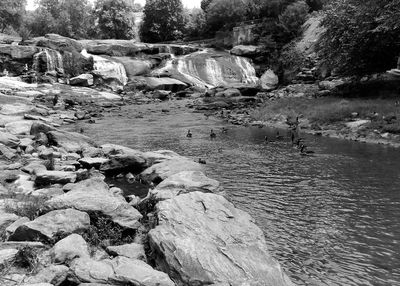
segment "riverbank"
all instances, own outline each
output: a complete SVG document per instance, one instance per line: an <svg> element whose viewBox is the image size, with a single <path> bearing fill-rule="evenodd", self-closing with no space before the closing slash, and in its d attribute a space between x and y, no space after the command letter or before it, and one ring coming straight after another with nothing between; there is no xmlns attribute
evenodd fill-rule
<svg viewBox="0 0 400 286"><path fill-rule="evenodd" d="M319 98L307 97L290 97L267 100L260 106L245 108L241 108L227 112L218 113L219 116L234 124L272 127L282 129L288 129L287 119L295 120L297 117L299 121L300 132L316 135L355 141L363 143L380 144L396 147L400 147L400 107L397 99L393 98L381 99L347 99L336 97L323 97Z"/></svg>
<svg viewBox="0 0 400 286"><path fill-rule="evenodd" d="M92 125L107 112L118 112L120 106L125 104L118 95L86 89L81 93L74 89L76 99L70 98L70 92L55 92L55 87L43 85L26 91L10 88L7 95L0 95L2 104L0 140L1 162L1 220L2 240L0 244L0 281L8 285L64 285L86 285L92 283L111 285L129 284L142 285L186 285L192 283L208 284L217 283L245 283L261 285L293 285L267 250L264 235L248 214L236 208L221 195L222 188L218 182L206 176L206 166L167 150L145 152L114 144L98 144L84 134L65 131L61 127L81 120ZM110 175L126 179L149 189L148 197L141 199L105 182Z"/></svg>

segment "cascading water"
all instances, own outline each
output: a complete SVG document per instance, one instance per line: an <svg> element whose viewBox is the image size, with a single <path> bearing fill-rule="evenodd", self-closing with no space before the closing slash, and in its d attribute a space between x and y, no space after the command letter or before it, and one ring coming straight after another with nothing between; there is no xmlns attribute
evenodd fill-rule
<svg viewBox="0 0 400 286"><path fill-rule="evenodd" d="M90 54L84 49L81 53L85 58L93 57L94 63L94 71L105 80L110 79L114 79L118 81L123 85L126 85L128 81L127 73L123 64L119 63L103 57L95 55Z"/></svg>
<svg viewBox="0 0 400 286"><path fill-rule="evenodd" d="M64 73L63 61L63 57L62 56L58 51L44 48L38 53L34 55L33 68L35 70L38 72L50 72L55 71L60 73Z"/></svg>
<svg viewBox="0 0 400 286"><path fill-rule="evenodd" d="M173 57L167 62L163 68L153 73L157 75L166 73L173 74L177 73L183 76L187 81L196 86L202 88L210 88L218 86L226 86L233 83L258 84L259 80L256 75L255 70L251 63L248 59L242 57L234 56L224 53L219 53L209 50L205 50L180 57Z"/></svg>

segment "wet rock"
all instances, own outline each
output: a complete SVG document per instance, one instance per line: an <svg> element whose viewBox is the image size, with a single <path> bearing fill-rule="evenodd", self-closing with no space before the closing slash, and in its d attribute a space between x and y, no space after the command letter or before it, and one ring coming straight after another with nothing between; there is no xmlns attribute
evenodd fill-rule
<svg viewBox="0 0 400 286"><path fill-rule="evenodd" d="M81 86L88 87L93 85L94 83L93 75L89 74L83 74L78 76L70 79L70 85L77 86Z"/></svg>
<svg viewBox="0 0 400 286"><path fill-rule="evenodd" d="M269 69L261 76L260 80L262 89L268 91L270 91L276 89L279 83L279 79L277 75L270 69Z"/></svg>
<svg viewBox="0 0 400 286"><path fill-rule="evenodd" d="M167 178L177 173L184 171L203 171L204 167L198 163L191 161L187 159L173 159L165 161L155 164L143 171L140 175L143 180L147 182L151 182L158 183Z"/></svg>
<svg viewBox="0 0 400 286"><path fill-rule="evenodd" d="M84 282L106 284L127 284L146 286L175 286L174 282L165 273L155 270L144 262L140 260L135 260L124 257L117 257L116 259L110 260L95 261L88 258L80 258L73 261L70 268L74 276L74 281L78 282Z"/></svg>
<svg viewBox="0 0 400 286"><path fill-rule="evenodd" d="M68 264L76 258L80 258L91 257L88 250L88 246L85 240L80 235L76 234L71 234L71 235L57 242L54 246L50 251L50 255L53 262L54 263Z"/></svg>
<svg viewBox="0 0 400 286"><path fill-rule="evenodd" d="M157 267L170 275L172 279L183 285L205 285L222 283L233 285L263 285L286 286L293 285L277 263L268 252L263 233L254 223L254 219L248 214L236 208L222 196L197 192L176 196L176 198L157 203L157 214L159 221L159 225L149 232L150 244Z"/></svg>
<svg viewBox="0 0 400 286"><path fill-rule="evenodd" d="M198 191L206 193L217 193L221 192L221 188L219 182L213 179L206 177L202 172L198 171L183 171L170 176L159 184L155 189L150 190L150 195L158 201L172 198L179 195L191 192Z"/></svg>
<svg viewBox="0 0 400 286"><path fill-rule="evenodd" d="M146 257L144 247L142 244L132 243L131 244L127 244L118 246L108 246L106 250L110 255L115 256L121 256L126 257L132 259L136 259L144 261L146 261Z"/></svg>
<svg viewBox="0 0 400 286"><path fill-rule="evenodd" d="M47 135L51 144L65 149L68 152L80 152L84 148L92 147L96 145L93 140L86 136L81 134L71 132L61 131L48 131Z"/></svg>
<svg viewBox="0 0 400 286"><path fill-rule="evenodd" d="M261 51L260 47L251 45L239 45L234 47L233 47L230 52L231 54L239 56L248 57L253 57L258 55Z"/></svg>
<svg viewBox="0 0 400 286"><path fill-rule="evenodd" d="M76 182L77 178L77 176L75 172L55 171L42 170L35 173L35 184L38 186L44 186L54 184L63 184L72 183Z"/></svg>
<svg viewBox="0 0 400 286"><path fill-rule="evenodd" d="M13 148L17 148L17 147L20 143L20 139L14 135L7 132L4 132L0 131L0 143L3 144L8 147Z"/></svg>
<svg viewBox="0 0 400 286"><path fill-rule="evenodd" d="M15 150L10 148L5 145L0 143L0 155L6 159L9 160L11 160L17 157L16 152Z"/></svg>
<svg viewBox="0 0 400 286"><path fill-rule="evenodd" d="M47 202L48 206L53 209L70 208L68 207L83 211L92 212L98 212L110 218L114 222L125 228L135 229L140 225L139 220L143 217L139 212L128 204L122 196L117 196L110 191L108 186L101 178L93 178L75 184L68 193L51 199Z"/></svg>
<svg viewBox="0 0 400 286"><path fill-rule="evenodd" d="M69 269L67 266L61 265L48 265L50 266L46 267L41 270L34 276L27 279L26 278L26 283L32 283L30 284L39 283L49 283L50 285L57 286L61 285L67 278Z"/></svg>
<svg viewBox="0 0 400 286"><path fill-rule="evenodd" d="M35 136L41 133L45 134L50 131L56 130L57 129L47 124L40 122L33 122L31 126L30 133L30 135L35 135Z"/></svg>
<svg viewBox="0 0 400 286"><path fill-rule="evenodd" d="M96 169L100 169L101 166L108 163L109 159L105 158L99 158L101 157L95 158L87 158L83 157L85 158L79 159L79 163L85 168L88 169L94 168Z"/></svg>
<svg viewBox="0 0 400 286"><path fill-rule="evenodd" d="M30 241L43 240L47 241L53 239L57 233L74 233L83 231L89 227L90 223L90 219L87 213L72 209L67 209L63 210L58 210L52 211L20 226L16 230L10 237L9 240L20 241Z"/></svg>

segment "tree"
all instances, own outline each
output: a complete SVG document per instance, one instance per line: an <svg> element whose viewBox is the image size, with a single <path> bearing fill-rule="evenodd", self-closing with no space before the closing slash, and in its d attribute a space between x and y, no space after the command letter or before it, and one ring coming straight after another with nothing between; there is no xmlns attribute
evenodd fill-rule
<svg viewBox="0 0 400 286"><path fill-rule="evenodd" d="M205 12L201 9L195 8L191 10L187 10L185 14L186 14L185 36L189 38L198 38L204 35L206 25Z"/></svg>
<svg viewBox="0 0 400 286"><path fill-rule="evenodd" d="M346 75L358 74L360 75L377 72L381 72L395 66L396 60L400 53L400 0L336 0L328 6L322 25L326 27L326 31L323 36L318 45L321 58L325 59L327 64L336 69L337 72Z"/></svg>
<svg viewBox="0 0 400 286"><path fill-rule="evenodd" d="M0 3L0 31L3 32L9 26L13 27L14 28L18 28L21 23L21 20L24 13L25 12L26 0L1 0Z"/></svg>
<svg viewBox="0 0 400 286"><path fill-rule="evenodd" d="M202 0L201 3L201 9L205 12L206 12L209 6L213 0Z"/></svg>
<svg viewBox="0 0 400 286"><path fill-rule="evenodd" d="M144 9L144 17L141 29L141 39L146 42L162 42L176 40L182 37L185 23L184 20L183 5L181 0L147 0Z"/></svg>
<svg viewBox="0 0 400 286"><path fill-rule="evenodd" d="M124 0L99 0L96 4L95 11L98 21L99 36L102 38L125 39L130 39L134 38L134 21L133 8L131 5L127 5Z"/></svg>

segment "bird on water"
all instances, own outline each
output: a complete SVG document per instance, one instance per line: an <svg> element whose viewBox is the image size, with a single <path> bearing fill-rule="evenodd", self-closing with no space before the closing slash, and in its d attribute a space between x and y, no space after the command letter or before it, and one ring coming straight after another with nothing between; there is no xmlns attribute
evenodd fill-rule
<svg viewBox="0 0 400 286"><path fill-rule="evenodd" d="M189 129L186 135L186 137L191 138L192 138L192 134L190 130Z"/></svg>
<svg viewBox="0 0 400 286"><path fill-rule="evenodd" d="M216 135L214 131L212 130L214 129L211 129L210 134L210 138L213 138L211 139L216 138Z"/></svg>

